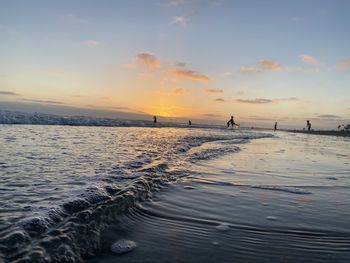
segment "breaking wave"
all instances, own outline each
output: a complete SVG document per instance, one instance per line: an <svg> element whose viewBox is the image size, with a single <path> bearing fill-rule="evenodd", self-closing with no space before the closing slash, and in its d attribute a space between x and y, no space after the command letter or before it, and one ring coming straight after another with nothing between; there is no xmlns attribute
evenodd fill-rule
<svg viewBox="0 0 350 263"><path fill-rule="evenodd" d="M204 131L193 134L193 132L183 132L182 136L177 136L173 129L154 137L154 130L142 130L132 137L122 148L112 148L110 154L123 154L114 164L110 159L103 166L98 162L106 161L106 156L98 157L101 151L108 151L108 147L97 152L85 152L83 157L79 154L69 157L78 159L74 165L65 168L66 175L57 170L51 171L56 162L62 162L63 159L53 160L35 155L31 153L30 157L41 164L50 166L50 176L46 173L46 187L53 188L44 194L49 195L56 192L62 187L58 181L63 181L68 190L71 183L75 186L71 189L39 200L40 205L38 209L31 209L31 199L26 199L28 210L27 214L23 208L17 210L18 217L9 219L1 218L0 237L0 252L7 261L12 262L82 262L84 258L93 256L98 250L100 246L100 232L110 224L132 209L140 202L151 197L154 191L191 174L190 165L205 160L216 158L222 155L239 151L239 144L246 143L252 139L263 138L272 136L267 134L248 132L217 131L213 132ZM89 176L84 175L85 170L72 178L69 172L71 168L72 174L75 167L90 160L94 162L95 175ZM12 187L13 191L22 192L29 189L21 189L34 186L32 181L26 185ZM14 136L16 143L27 142L29 134L24 137ZM49 144L55 145L58 136L49 136L52 140L44 143L45 148ZM60 154L64 156L70 153L68 148L74 146L61 147ZM44 178L37 178L37 174L31 174L27 179L40 181ZM69 137L72 131L65 135L69 141L69 145L74 145L74 140ZM5 177L5 184L10 185L15 178ZM124 138L130 135L131 130L119 131L126 133ZM33 137L40 137L43 133L37 132ZM23 168L29 168L25 166L28 159L24 158ZM92 143L92 139L86 142L87 146ZM97 135L92 132L89 136L93 137ZM113 130L109 132L114 139ZM100 146L98 140L94 146ZM26 130L27 134L34 130ZM79 142L84 145L82 141L83 135ZM81 129L74 132L81 133ZM141 141L138 135L143 136ZM37 172L36 167L32 172ZM26 179L22 178L23 184ZM4 168L7 163L5 159Z"/></svg>

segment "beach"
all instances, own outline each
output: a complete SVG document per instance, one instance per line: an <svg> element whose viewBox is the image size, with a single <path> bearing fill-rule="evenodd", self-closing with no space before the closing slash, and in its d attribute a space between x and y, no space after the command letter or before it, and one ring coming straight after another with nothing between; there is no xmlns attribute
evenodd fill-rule
<svg viewBox="0 0 350 263"><path fill-rule="evenodd" d="M27 125L2 125L0 130L1 150L1 175L3 182L0 192L1 197L0 208L0 251L4 262L200 262L346 262L350 255L350 245L348 215L350 211L350 161L350 141L347 137L324 136L314 136L296 133L201 128L107 127L35 126ZM119 240L129 240L137 244L134 249L124 254L114 254L110 247Z"/></svg>

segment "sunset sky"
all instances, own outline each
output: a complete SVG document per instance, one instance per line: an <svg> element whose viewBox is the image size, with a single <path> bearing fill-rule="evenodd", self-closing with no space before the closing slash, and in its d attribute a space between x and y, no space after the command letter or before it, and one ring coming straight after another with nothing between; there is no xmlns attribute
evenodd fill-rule
<svg viewBox="0 0 350 263"><path fill-rule="evenodd" d="M287 126L303 126L307 118L321 127L332 127L337 124L350 122L350 1L332 0L325 1L297 0L290 1L276 0L239 1L233 0L194 0L94 1L0 0L0 105L0 109L6 109L7 105L17 105L21 109L31 105L41 105L41 109L54 106L58 108L70 107L85 108L95 111L118 111L162 116L209 120L213 122L226 121L232 114L240 123L269 125L275 121Z"/></svg>

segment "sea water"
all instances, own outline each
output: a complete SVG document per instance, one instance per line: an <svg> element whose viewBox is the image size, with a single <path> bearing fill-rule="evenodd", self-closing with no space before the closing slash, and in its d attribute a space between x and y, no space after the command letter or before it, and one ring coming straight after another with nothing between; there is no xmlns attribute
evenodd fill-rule
<svg viewBox="0 0 350 263"><path fill-rule="evenodd" d="M294 261L332 261L346 262L350 255L350 191L350 141L345 138L317 136L299 134L262 132L247 130L127 127L92 127L9 125L2 125L0 131L0 256L7 262L79 262L89 260L93 262L199 262ZM121 239L126 239L136 243L138 248L125 255L114 255L110 250L111 244Z"/></svg>

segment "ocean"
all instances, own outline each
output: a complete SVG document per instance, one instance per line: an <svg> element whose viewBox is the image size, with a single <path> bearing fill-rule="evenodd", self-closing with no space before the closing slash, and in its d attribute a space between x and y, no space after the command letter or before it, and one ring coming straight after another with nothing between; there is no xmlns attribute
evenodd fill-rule
<svg viewBox="0 0 350 263"><path fill-rule="evenodd" d="M350 254L350 138L281 132L259 131L245 129L165 127L93 127L46 125L0 125L0 261L9 262L87 262L91 263L114 262L348 262ZM110 248L117 240L129 240L135 243L134 249L124 254L113 253Z"/></svg>

